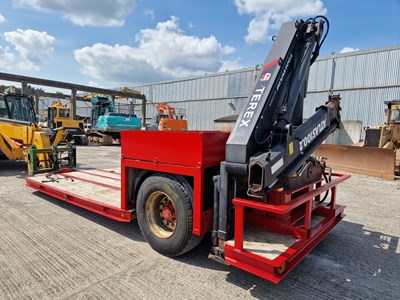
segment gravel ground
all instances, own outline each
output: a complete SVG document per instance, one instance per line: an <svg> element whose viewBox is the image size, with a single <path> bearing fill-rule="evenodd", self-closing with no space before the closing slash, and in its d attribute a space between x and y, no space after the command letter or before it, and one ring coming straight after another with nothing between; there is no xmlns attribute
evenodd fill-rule
<svg viewBox="0 0 400 300"><path fill-rule="evenodd" d="M337 202L346 205L346 217L280 284L276 285L233 267L222 265L208 259L209 239L205 239L199 247L182 257L171 259L154 252L144 241L136 221L126 224L114 221L44 195L25 187L26 167L23 163L0 161L0 299L254 299L400 299L400 180L390 181L356 175L339 186ZM115 146L107 147L89 146L78 148L78 160L81 168L110 168L118 166L120 158L120 148Z"/></svg>

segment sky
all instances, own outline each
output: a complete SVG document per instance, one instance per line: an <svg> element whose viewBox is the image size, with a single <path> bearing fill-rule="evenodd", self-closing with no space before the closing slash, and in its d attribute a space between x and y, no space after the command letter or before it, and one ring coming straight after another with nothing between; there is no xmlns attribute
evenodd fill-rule
<svg viewBox="0 0 400 300"><path fill-rule="evenodd" d="M111 88L151 83L244 68L262 64L272 44L272 36L276 34L283 22L323 15L328 18L330 25L329 34L320 52L321 56L337 53L400 45L400 0L193 0L0 0L0 72L36 77L98 87Z"/></svg>

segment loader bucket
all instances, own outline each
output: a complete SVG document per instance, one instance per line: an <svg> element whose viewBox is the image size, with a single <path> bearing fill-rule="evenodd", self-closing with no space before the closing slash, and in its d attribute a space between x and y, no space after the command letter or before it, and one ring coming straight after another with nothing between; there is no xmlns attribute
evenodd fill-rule
<svg viewBox="0 0 400 300"><path fill-rule="evenodd" d="M313 155L325 157L327 158L327 165L335 170L338 170L382 178L391 180L395 180L395 168L396 154L394 150L374 147L364 147L327 144L321 144L314 153Z"/></svg>

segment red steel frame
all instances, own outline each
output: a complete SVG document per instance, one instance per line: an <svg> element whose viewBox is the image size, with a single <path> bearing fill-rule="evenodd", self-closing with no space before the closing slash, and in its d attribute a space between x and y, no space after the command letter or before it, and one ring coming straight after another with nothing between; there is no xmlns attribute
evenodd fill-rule
<svg viewBox="0 0 400 300"><path fill-rule="evenodd" d="M40 192L69 203L104 216L121 222L129 222L135 217L130 210L123 209L103 203L97 201L71 192L67 190L61 189L48 185L44 182L40 182L28 177L26 180L26 186L30 187L39 191ZM120 190L120 188L113 186L103 184L99 182L80 178L73 175L76 172L82 172L80 171L74 171L70 169L60 169L57 174L57 175L73 179L75 180L89 182L100 186L104 186L111 189ZM100 177L105 177L107 176L96 175ZM86 173L90 172L83 172Z"/></svg>
<svg viewBox="0 0 400 300"><path fill-rule="evenodd" d="M203 168L196 168L183 166L179 166L142 161L132 160L122 160L121 171L122 172L121 193L122 204L121 208L125 210L128 206L128 197L129 185L130 183L127 174L129 168L143 169L151 171L167 173L193 177L194 186L193 187L193 199L194 197L193 206L193 233L199 235L203 235L211 229L212 221L212 209L203 211L204 184L203 180L204 170Z"/></svg>
<svg viewBox="0 0 400 300"><path fill-rule="evenodd" d="M225 259L227 263L247 271L270 281L277 283L305 257L333 228L344 216L344 206L335 205L336 195L336 185L349 178L351 175L332 174L338 178L324 185L317 183L315 189L311 183L305 193L292 199L287 204L277 205L267 204L238 198L232 199L235 206L234 245L225 244ZM245 250L243 245L244 237L244 227L246 219L245 207L253 209L252 214L249 219L259 227L272 231L289 234L300 239L291 246L283 253L273 260L255 254ZM301 206L305 204L304 221L304 225L295 225L296 221L273 219L267 217L261 217L260 214L254 214L254 210L272 213L276 216L285 216L293 210ZM331 201L328 207L316 203L315 198L319 199L320 195L328 190L331 190ZM325 219L314 227L311 227L311 219L313 214L323 216ZM277 191L277 193L286 193L283 191Z"/></svg>
<svg viewBox="0 0 400 300"><path fill-rule="evenodd" d="M129 208L129 189L130 185L128 173L129 168L193 177L193 234L203 235L212 229L212 209L204 210L204 173L206 168L219 166L220 162L225 159L225 144L230 132L202 131L181 132L139 131L122 131L121 158L121 189L99 182L76 177L73 172L80 172L85 173L86 171L74 171L70 169L62 169L56 174L78 180L88 182L109 188L121 190L121 196L120 207L111 206L89 198L36 181L30 178L26 178L26 185L48 195L110 218L123 222L129 222L136 217L134 210ZM105 175L94 174L87 171L93 175L109 178Z"/></svg>
<svg viewBox="0 0 400 300"><path fill-rule="evenodd" d="M238 198L232 199L235 206L234 245L225 243L225 262L271 281L277 283L292 269L323 239L344 216L344 206L335 205L337 184L347 179L350 175L332 174L337 178L331 182L322 185L320 181L302 187L303 191L298 190L289 192L278 190L270 193L270 203L264 203ZM130 168L188 176L193 178L193 234L202 235L211 230L213 214L211 209L204 210L204 173L206 168L219 166L220 161L224 160L225 146L229 133L225 132L158 132L122 131L121 160L121 197L120 208L106 204L27 178L26 185L46 194L107 217L123 222L129 222L136 217L134 210L129 208L129 194L131 182L128 173ZM245 250L244 245L244 227L245 223L267 230L283 234L288 234L299 239L283 253L273 260L268 259ZM76 177L71 170L59 170L59 175L93 183L115 189L119 188L93 181ZM317 203L322 193L331 189L331 199L330 206L324 206ZM324 220L314 227L310 226L312 214L323 216ZM299 217L292 213L299 208L303 209ZM304 219L304 224L296 225L300 219ZM110 176L96 174L96 176L111 178ZM245 208L252 209L251 213L246 212Z"/></svg>
<svg viewBox="0 0 400 300"><path fill-rule="evenodd" d="M205 131L172 132L158 131L122 131L121 136L122 143L121 148L122 157L121 166L122 181L121 184L121 208L124 209L128 208L129 193L129 188L131 184L127 175L129 168L189 176L193 178L193 233L197 235L202 235L211 230L212 222L212 209L204 210L203 206L204 202L204 173L206 168L219 166L220 162L225 159L225 149L226 141L229 136L229 132Z"/></svg>

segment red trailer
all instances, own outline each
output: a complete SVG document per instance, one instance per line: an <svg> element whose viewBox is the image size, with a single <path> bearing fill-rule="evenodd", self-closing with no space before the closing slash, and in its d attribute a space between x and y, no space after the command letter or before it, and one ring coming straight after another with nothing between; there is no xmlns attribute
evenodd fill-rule
<svg viewBox="0 0 400 300"><path fill-rule="evenodd" d="M138 216L140 201L137 194L144 194L157 181L156 193L147 192L149 201L139 221L140 227L145 237L153 248L162 253L173 256L181 254L167 252L186 252L197 245L204 234L212 230L213 212L213 198L212 177L217 173L220 161L224 161L225 151L225 144L229 134L225 132L164 132L122 131L121 170L74 170L66 169L54 174L40 174L26 179L27 186L54 197L121 222L129 222ZM320 180L290 191L279 189L270 194L268 203L237 198L233 199L235 219L234 237L220 246L226 262L274 282L279 282L343 217L343 206L339 206L335 203L336 185L350 176L333 174L338 178L326 184L321 184ZM332 191L329 205L319 203L318 198L328 190ZM167 249L162 247L172 247L171 236L176 235L184 245ZM181 202L177 196L184 190L189 191L187 202ZM146 220L146 214L150 214L151 224L143 224ZM155 147L154 140L169 147ZM172 182L174 190L169 190ZM183 223L186 231L182 232Z"/></svg>
<svg viewBox="0 0 400 300"><path fill-rule="evenodd" d="M329 134L340 126L340 96L330 95L327 103L318 108L313 116L303 123L302 107L309 67L318 55L325 18L319 17L305 21L290 22L283 25L266 60L245 109L239 117L235 128L231 133L206 131L178 132L144 131L123 131L121 137L121 170L61 170L57 173L38 175L26 179L27 185L44 193L121 222L129 222L136 217L143 236L153 249L164 255L175 256L184 254L197 246L207 232L211 232L212 241L211 256L273 282L277 283L323 239L344 216L344 207L336 204L336 186L349 175L334 174L327 168L325 159L315 157L311 155Z"/></svg>

